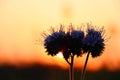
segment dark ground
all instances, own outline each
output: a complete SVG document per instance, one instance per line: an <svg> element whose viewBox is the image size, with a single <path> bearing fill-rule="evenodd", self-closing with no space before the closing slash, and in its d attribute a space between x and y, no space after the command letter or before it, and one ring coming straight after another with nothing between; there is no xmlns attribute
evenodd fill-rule
<svg viewBox="0 0 120 80"><path fill-rule="evenodd" d="M7 66L3 65L5 66L0 66L0 80L69 80L68 74L69 76L69 72L68 70L64 70L59 67L55 66L54 67L52 66L35 65L34 66L22 67L21 68L5 65ZM108 71L104 69L96 72L87 72L86 75L86 80L120 80L120 70L116 71ZM80 70L76 70L74 71L75 75L75 80L80 80L80 75L81 71Z"/></svg>

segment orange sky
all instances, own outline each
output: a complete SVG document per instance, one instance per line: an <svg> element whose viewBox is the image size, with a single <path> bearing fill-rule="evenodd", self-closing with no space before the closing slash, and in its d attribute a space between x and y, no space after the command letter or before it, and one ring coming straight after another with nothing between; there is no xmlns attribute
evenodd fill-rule
<svg viewBox="0 0 120 80"><path fill-rule="evenodd" d="M43 47L43 41L40 37L40 34L41 32L50 28L50 26L55 26L61 24L67 25L72 22L76 26L81 24L82 23L91 22L95 25L100 25L105 26L106 31L107 29L108 36L111 36L111 39L105 44L107 44L106 49L103 55L99 57L94 59L90 59L88 65L88 69L93 69L95 70L103 66L106 67L111 70L118 69L120 69L119 64L120 66L120 14L120 1L118 0L0 0L0 64L7 63L15 64L26 63L30 63L37 62L49 64L54 65L58 65L63 67L68 66L64 60L56 57L52 57L47 55L44 51L45 51ZM75 66L78 67L84 66L83 65L85 59L85 55L81 58L76 58L75 60ZM40 38L40 42L35 41L39 39ZM78 65L76 65L77 62ZM59 61L60 63L57 62Z"/></svg>

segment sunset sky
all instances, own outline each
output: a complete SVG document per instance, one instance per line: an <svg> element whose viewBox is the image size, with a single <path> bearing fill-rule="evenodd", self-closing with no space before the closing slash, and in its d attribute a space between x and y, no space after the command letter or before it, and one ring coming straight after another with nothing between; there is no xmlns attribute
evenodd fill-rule
<svg viewBox="0 0 120 80"><path fill-rule="evenodd" d="M43 46L43 39L40 34L44 31L48 30L51 26L57 26L60 24L68 25L71 23L76 26L80 26L82 23L91 22L95 25L101 26L105 26L107 36L111 36L111 37L106 43L106 48L103 54L100 57L93 59L91 57L88 63L88 69L92 69L94 70L98 69L102 67L106 67L108 69L113 70L120 69L120 17L120 0L0 0L0 63L1 65L9 63L9 64L18 65L29 63L30 64L34 63L38 63L50 65L57 65L63 67L68 67L67 63L61 58L48 56ZM83 57L76 58L75 61L75 67L80 68L82 67L85 60L85 55L83 55Z"/></svg>

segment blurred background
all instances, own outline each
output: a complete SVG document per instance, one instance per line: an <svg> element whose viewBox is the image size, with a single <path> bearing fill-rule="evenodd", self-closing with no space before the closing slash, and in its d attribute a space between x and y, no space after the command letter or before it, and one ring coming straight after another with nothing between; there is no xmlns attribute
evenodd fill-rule
<svg viewBox="0 0 120 80"><path fill-rule="evenodd" d="M59 56L52 57L47 55L43 46L43 42L44 38L40 35L43 31L47 31L49 30L51 26L56 27L58 27L60 23L66 26L68 26L71 22L74 26L78 27L84 23L90 22L94 25L100 26L104 26L106 30L107 35L105 36L110 37L111 37L106 43L106 47L104 52L100 57L94 58L94 59L90 57L87 67L86 80L120 80L120 25L120 0L0 0L0 80L55 80L69 80L68 76L69 74L69 68L68 64L64 61L64 59L59 57ZM75 80L80 80L81 68L82 70L85 59L86 55L82 55L84 56L77 58L76 56L74 65L75 71Z"/></svg>

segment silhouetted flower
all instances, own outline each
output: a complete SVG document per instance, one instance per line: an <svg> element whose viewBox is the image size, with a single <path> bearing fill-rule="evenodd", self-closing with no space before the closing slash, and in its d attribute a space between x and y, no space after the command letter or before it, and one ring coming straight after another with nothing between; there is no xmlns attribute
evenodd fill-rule
<svg viewBox="0 0 120 80"><path fill-rule="evenodd" d="M84 47L83 48L84 52L90 52L92 56L92 57L96 57L101 55L103 53L105 46L104 42L105 40L103 36L104 35L104 31L103 28L99 28L97 29L96 27L96 29L93 27L88 27L87 33L86 36L83 41ZM88 26L90 26L89 24Z"/></svg>
<svg viewBox="0 0 120 80"><path fill-rule="evenodd" d="M47 35L44 41L44 47L46 48L46 52L48 52L48 54L53 56L57 54L58 52L62 51L64 58L67 59L72 55L75 55L80 56L82 53L82 45L83 45L82 41L84 38L84 32L80 30L75 30L72 25L71 25L65 33L65 30L64 29L60 27L60 29L56 31L54 31L56 30L52 28L52 33L49 35Z"/></svg>
<svg viewBox="0 0 120 80"><path fill-rule="evenodd" d="M71 32L67 31L66 36L66 45L64 50L63 51L64 58L68 59L70 56L71 55L75 55L80 56L82 53L82 45L83 45L82 41L84 37L84 35L83 31L79 30L74 30L74 28Z"/></svg>
<svg viewBox="0 0 120 80"><path fill-rule="evenodd" d="M46 52L49 52L47 53L53 56L55 55L65 47L66 41L66 37L65 32L61 31L59 32L54 32L50 35L47 36L45 40L44 45L46 49Z"/></svg>
<svg viewBox="0 0 120 80"><path fill-rule="evenodd" d="M80 30L73 30L71 33L71 38L72 36L70 47L71 52L75 55L80 56L82 53L82 48L83 44L82 41L84 37L84 32Z"/></svg>
<svg viewBox="0 0 120 80"><path fill-rule="evenodd" d="M59 29L55 30L56 29L52 28L52 33L50 34L43 34L45 35L44 46L46 48L46 52L50 55L53 56L57 54L58 52L62 52L63 56L66 61L70 66L70 80L74 79L73 78L73 69L74 57L75 55L80 56L84 53L88 53L86 59L82 74L81 79L84 80L86 67L88 60L90 52L92 56L92 57L96 57L101 55L103 53L105 46L104 40L105 42L104 35L104 29L102 28L95 28L91 25L88 24L87 27L88 27L87 29L87 33L84 37L84 33L81 29L77 30L71 25L69 27L66 31L64 30L62 24Z"/></svg>

